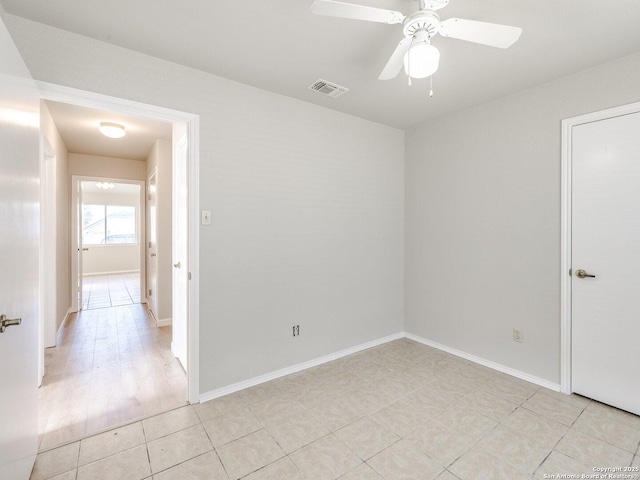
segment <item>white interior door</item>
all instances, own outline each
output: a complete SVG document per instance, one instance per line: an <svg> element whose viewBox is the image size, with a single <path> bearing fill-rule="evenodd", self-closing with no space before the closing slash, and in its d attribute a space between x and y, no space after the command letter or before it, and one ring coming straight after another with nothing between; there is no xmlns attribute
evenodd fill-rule
<svg viewBox="0 0 640 480"><path fill-rule="evenodd" d="M82 182L80 177L72 176L72 193L71 216L72 236L71 240L72 258L72 267L71 272L72 284L71 293L72 297L71 302L71 311L76 312L82 309L83 305L83 269L82 264L83 250L82 239L82 230L81 226L82 218Z"/></svg>
<svg viewBox="0 0 640 480"><path fill-rule="evenodd" d="M25 480L29 478L37 450L37 400L39 321L39 205L40 201L39 170L39 99L31 78L3 22L0 20L0 206L0 224L3 230L0 239L0 314L7 316L6 321L21 318L21 325L7 326L3 318L6 329L0 328L0 372L0 479Z"/></svg>
<svg viewBox="0 0 640 480"><path fill-rule="evenodd" d="M577 126L572 129L572 388L574 392L640 415L640 383L638 379L638 342L640 335L640 183L640 112ZM584 277L580 270L596 277Z"/></svg>
<svg viewBox="0 0 640 480"><path fill-rule="evenodd" d="M158 298L157 294L158 274L157 249L157 201L156 174L155 172L148 178L147 193L148 242L147 245L147 283L148 287L147 292L148 308L157 320L161 320L158 317Z"/></svg>
<svg viewBox="0 0 640 480"><path fill-rule="evenodd" d="M172 349L174 354L179 360L186 372L187 368L188 337L187 333L188 307L188 191L188 176L187 139L186 134L179 137L174 145L173 152L173 246L173 275L172 279L173 295L172 309L173 327Z"/></svg>
<svg viewBox="0 0 640 480"><path fill-rule="evenodd" d="M71 205L71 305L70 312L78 312L82 306L81 296L82 292L82 283L81 281L82 271L80 249L81 246L79 222L81 218L81 214L80 210L81 206L80 181L74 176L72 176L71 189L72 194Z"/></svg>

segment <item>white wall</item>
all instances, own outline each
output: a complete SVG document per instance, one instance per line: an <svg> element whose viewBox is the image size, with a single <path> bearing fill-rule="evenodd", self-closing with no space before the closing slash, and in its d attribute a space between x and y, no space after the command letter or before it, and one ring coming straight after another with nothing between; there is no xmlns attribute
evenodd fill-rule
<svg viewBox="0 0 640 480"><path fill-rule="evenodd" d="M69 183L68 152L45 103L41 101L40 110L41 132L45 135L56 155L54 168L55 172L55 197L56 233L55 237L56 247L56 257L55 261L56 279L55 287L56 291L56 331L58 330L70 307L70 267L71 258L70 243L70 215L69 200L70 192Z"/></svg>
<svg viewBox="0 0 640 480"><path fill-rule="evenodd" d="M560 356L560 235L561 119L640 100L640 54L632 56L469 110L408 130L406 134L406 331L513 368L559 384ZM524 329L524 344L512 342L512 326Z"/></svg>
<svg viewBox="0 0 640 480"><path fill-rule="evenodd" d="M146 180L146 162L137 160L111 157L98 156L70 153L69 156L69 175L89 176L144 181Z"/></svg>
<svg viewBox="0 0 640 480"><path fill-rule="evenodd" d="M200 227L200 390L205 392L403 330L403 306L404 132L282 96L9 15L8 27L36 79L198 114L200 118L200 208L212 210L212 225ZM301 337L291 337L291 326L301 324Z"/></svg>
<svg viewBox="0 0 640 480"><path fill-rule="evenodd" d="M127 272L136 272L140 270L140 247L137 245L94 245L88 246L89 250L83 252L83 275L92 275Z"/></svg>
<svg viewBox="0 0 640 480"><path fill-rule="evenodd" d="M136 214L139 215L140 203L140 192L130 192L138 185L132 184L126 184L122 187L126 187L127 191L125 192L118 192L118 185L114 188L110 190L106 190L98 192L85 188L82 195L83 203L88 205L91 204L136 207ZM84 187L88 184L90 187L93 182L92 182L82 182Z"/></svg>
<svg viewBox="0 0 640 480"><path fill-rule="evenodd" d="M157 273L157 312L153 312L158 321L172 318L172 277L173 273L172 248L172 145L170 141L157 140L147 159L147 180L155 169L156 175L157 214L156 223L156 247L158 272Z"/></svg>

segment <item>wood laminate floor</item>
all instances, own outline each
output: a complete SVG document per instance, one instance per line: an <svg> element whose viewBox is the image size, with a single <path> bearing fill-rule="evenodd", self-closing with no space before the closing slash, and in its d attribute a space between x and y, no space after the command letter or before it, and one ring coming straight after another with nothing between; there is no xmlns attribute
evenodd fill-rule
<svg viewBox="0 0 640 480"><path fill-rule="evenodd" d="M141 302L140 283L140 272L129 272L127 273L88 275L83 276L83 310L93 309L134 304Z"/></svg>
<svg viewBox="0 0 640 480"><path fill-rule="evenodd" d="M186 375L178 361L170 351L171 327L157 327L143 304L130 305L82 311L69 318L60 335L57 347L45 349L45 376L39 391L39 447L43 450L135 420L169 410L186 404Z"/></svg>

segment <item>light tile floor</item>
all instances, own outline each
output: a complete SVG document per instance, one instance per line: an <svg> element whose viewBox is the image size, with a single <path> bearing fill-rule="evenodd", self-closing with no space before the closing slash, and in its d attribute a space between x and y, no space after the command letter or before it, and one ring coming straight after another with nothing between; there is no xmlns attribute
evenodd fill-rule
<svg viewBox="0 0 640 480"><path fill-rule="evenodd" d="M64 327L57 346L45 350L45 363L46 373L39 391L39 444L41 450L46 449L141 418L163 412L186 404L186 375L179 362L170 351L171 327L157 327L143 304L80 311L70 317Z"/></svg>
<svg viewBox="0 0 640 480"><path fill-rule="evenodd" d="M129 272L131 273L88 275L83 276L83 310L87 310L101 308L134 304L141 302L140 283L140 272Z"/></svg>
<svg viewBox="0 0 640 480"><path fill-rule="evenodd" d="M487 480L542 479L544 475L593 473L593 467L639 467L640 418L579 396L565 396L483 367L411 341L402 339L205 403L187 406L38 455L31 479L112 479L305 480L422 480Z"/></svg>

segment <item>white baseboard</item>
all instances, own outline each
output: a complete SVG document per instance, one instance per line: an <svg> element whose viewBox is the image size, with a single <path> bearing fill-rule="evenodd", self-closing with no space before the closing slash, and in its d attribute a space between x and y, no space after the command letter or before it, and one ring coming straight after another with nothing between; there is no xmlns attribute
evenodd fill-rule
<svg viewBox="0 0 640 480"><path fill-rule="evenodd" d="M404 337L404 333L401 332L352 347L308 361L243 381L224 387L200 394L200 403L210 400L226 395L278 378L288 375L319 365L383 344Z"/></svg>
<svg viewBox="0 0 640 480"><path fill-rule="evenodd" d="M101 272L87 273L83 273L83 276L88 276L109 275L114 274L135 273L140 273L140 270L123 270L119 271L113 271Z"/></svg>
<svg viewBox="0 0 640 480"><path fill-rule="evenodd" d="M72 312L72 308L69 308L66 314L57 331L56 336L56 346L58 342L58 339L66 323L69 318L71 313L75 312Z"/></svg>
<svg viewBox="0 0 640 480"><path fill-rule="evenodd" d="M162 319L157 319L153 311L149 309L147 309L149 314L151 315L157 327L169 326L172 325L172 318Z"/></svg>
<svg viewBox="0 0 640 480"><path fill-rule="evenodd" d="M487 367L543 387L559 392L560 390L560 384L552 382L503 365L444 345L438 343L410 333L405 332L404 336L407 338L423 344L443 351Z"/></svg>
<svg viewBox="0 0 640 480"><path fill-rule="evenodd" d="M161 327L167 326L171 326L172 324L172 318L169 318L158 320L154 318L156 321L156 326Z"/></svg>
<svg viewBox="0 0 640 480"><path fill-rule="evenodd" d="M560 391L560 384L552 382L497 363L438 343L406 332L395 334L349 348L305 362L214 390L200 394L200 403L204 402L278 378L347 356L360 351L402 338L406 338L457 356L473 362L554 391Z"/></svg>

